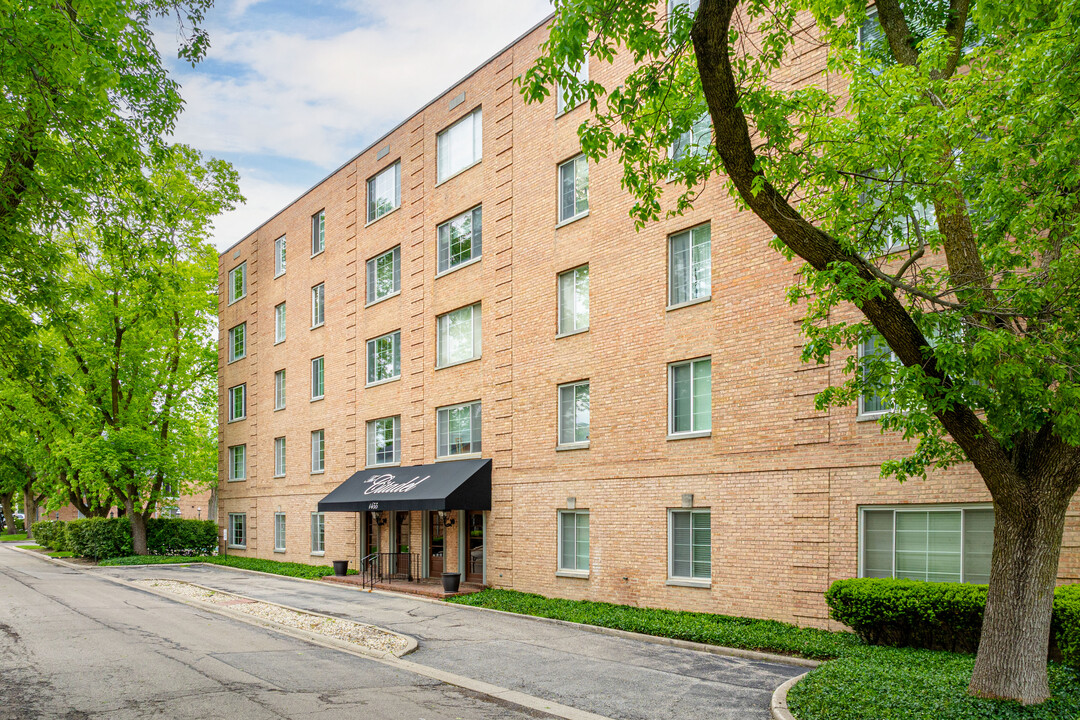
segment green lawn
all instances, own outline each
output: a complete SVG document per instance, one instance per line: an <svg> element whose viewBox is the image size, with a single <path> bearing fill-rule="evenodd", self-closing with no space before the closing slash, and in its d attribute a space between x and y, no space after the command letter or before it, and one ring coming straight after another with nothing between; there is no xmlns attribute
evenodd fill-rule
<svg viewBox="0 0 1080 720"><path fill-rule="evenodd" d="M778 622L709 614L652 609L593 602L556 599L514 591L489 589L479 593L448 598L450 602L736 648L764 651L828 660L792 688L787 701L798 720L1061 720L1080 717L1080 675L1076 668L1050 664L1052 699L1043 705L1025 708L1015 703L970 698L966 692L975 656L945 652L868 646L851 633L811 629Z"/></svg>
<svg viewBox="0 0 1080 720"><path fill-rule="evenodd" d="M257 571L284 576L314 579L333 574L333 566L323 565L309 565L300 563L284 562L239 556L204 556L190 557L168 556L130 556L99 561L100 566L140 565L145 564L178 564L207 563ZM350 570L348 574L356 574L356 570Z"/></svg>
<svg viewBox="0 0 1080 720"><path fill-rule="evenodd" d="M25 533L20 534L16 533L14 534L0 534L0 542L17 542L26 541L29 536Z"/></svg>
<svg viewBox="0 0 1080 720"><path fill-rule="evenodd" d="M25 545L17 545L18 548L23 549L35 550L42 549L42 546L35 544L29 544Z"/></svg>
<svg viewBox="0 0 1080 720"><path fill-rule="evenodd" d="M67 558L74 557L74 553L67 551L54 551L46 553L49 557L56 558Z"/></svg>

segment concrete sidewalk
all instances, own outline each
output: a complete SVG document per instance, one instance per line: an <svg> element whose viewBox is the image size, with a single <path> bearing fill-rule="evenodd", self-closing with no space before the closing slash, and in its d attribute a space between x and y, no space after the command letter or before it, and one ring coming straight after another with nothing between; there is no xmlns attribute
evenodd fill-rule
<svg viewBox="0 0 1080 720"><path fill-rule="evenodd" d="M629 720L770 718L769 703L773 690L787 680L806 671L805 667L722 656L661 645L635 639L606 636L575 627L542 622L526 617L478 611L470 608L387 593L366 593L350 588L210 566L164 566L99 568L89 571L129 580L163 578L186 581L258 599L380 626L417 638L420 647L407 660L609 717Z"/></svg>

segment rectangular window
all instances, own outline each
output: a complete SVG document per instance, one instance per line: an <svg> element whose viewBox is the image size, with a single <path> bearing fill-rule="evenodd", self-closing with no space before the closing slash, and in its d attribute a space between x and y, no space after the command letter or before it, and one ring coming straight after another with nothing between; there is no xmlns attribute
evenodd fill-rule
<svg viewBox="0 0 1080 720"><path fill-rule="evenodd" d="M476 109L437 135L437 181L441 182L481 160L482 154L482 119L481 108Z"/></svg>
<svg viewBox="0 0 1080 720"><path fill-rule="evenodd" d="M284 513L278 512L275 515L275 525L274 548L275 552L286 552L286 517Z"/></svg>
<svg viewBox="0 0 1080 720"><path fill-rule="evenodd" d="M325 211L320 211L312 216L311 256L316 256L325 250Z"/></svg>
<svg viewBox="0 0 1080 720"><path fill-rule="evenodd" d="M562 273L558 277L558 331L560 335L573 333L587 330L589 326L589 268L587 264L578 268Z"/></svg>
<svg viewBox="0 0 1080 720"><path fill-rule="evenodd" d="M443 367L475 359L481 357L481 304L477 303L437 317L437 367Z"/></svg>
<svg viewBox="0 0 1080 720"><path fill-rule="evenodd" d="M391 250L367 261L367 304L372 304L400 292L400 245Z"/></svg>
<svg viewBox="0 0 1080 720"><path fill-rule="evenodd" d="M401 373L400 364L400 330L367 341L367 384L370 385L399 378Z"/></svg>
<svg viewBox="0 0 1080 720"><path fill-rule="evenodd" d="M237 445L228 447L229 455L229 481L241 481L246 479L246 445Z"/></svg>
<svg viewBox="0 0 1080 720"><path fill-rule="evenodd" d="M675 139L671 152L671 158L675 163L686 157L703 156L707 155L711 142L711 116L706 112L694 122L692 126Z"/></svg>
<svg viewBox="0 0 1080 720"><path fill-rule="evenodd" d="M282 369L275 372L274 399L274 410L281 410L285 408L286 404L286 370Z"/></svg>
<svg viewBox="0 0 1080 720"><path fill-rule="evenodd" d="M311 436L311 473L322 473L325 469L325 437L324 430L320 430L312 431Z"/></svg>
<svg viewBox="0 0 1080 720"><path fill-rule="evenodd" d="M576 107L577 101L571 104L571 100L568 95L567 89L560 85L557 91L557 115L560 115ZM574 76L580 83L584 83L588 81L589 77L589 56L585 55L579 67L575 70L567 68L568 72Z"/></svg>
<svg viewBox="0 0 1080 720"><path fill-rule="evenodd" d="M558 570L562 572L587 574L589 570L589 512L584 509L574 511L559 511L558 543L559 547L558 556Z"/></svg>
<svg viewBox="0 0 1080 720"><path fill-rule="evenodd" d="M887 369L882 363L896 363L895 354L882 337L874 333L860 344L858 352L861 370L864 382L874 387L863 393L859 399L858 415L866 417L877 416L891 411L894 407L888 396L890 390Z"/></svg>
<svg viewBox="0 0 1080 720"><path fill-rule="evenodd" d="M286 236L282 236L276 240L274 246L275 268L275 278L285 273L286 269Z"/></svg>
<svg viewBox="0 0 1080 720"><path fill-rule="evenodd" d="M275 343L283 342L286 338L286 305L284 302L275 306Z"/></svg>
<svg viewBox="0 0 1080 720"><path fill-rule="evenodd" d="M400 160L377 174L368 180L367 185L368 206L367 217L368 224L373 222L397 208L400 204Z"/></svg>
<svg viewBox="0 0 1080 720"><path fill-rule="evenodd" d="M274 439L274 477L284 477L286 473L286 437L278 437Z"/></svg>
<svg viewBox="0 0 1080 720"><path fill-rule="evenodd" d="M246 322L238 325L230 329L228 333L229 363L246 357Z"/></svg>
<svg viewBox="0 0 1080 720"><path fill-rule="evenodd" d="M231 270L229 274L229 305L246 296L246 261Z"/></svg>
<svg viewBox="0 0 1080 720"><path fill-rule="evenodd" d="M669 435L711 432L711 358L704 358L686 362L676 363L669 366Z"/></svg>
<svg viewBox="0 0 1080 720"><path fill-rule="evenodd" d="M400 416L394 416L370 421L367 424L367 466L391 465L400 462Z"/></svg>
<svg viewBox="0 0 1080 720"><path fill-rule="evenodd" d="M442 408L437 410L437 457L447 457L455 455L481 453L481 402L475 402Z"/></svg>
<svg viewBox="0 0 1080 720"><path fill-rule="evenodd" d="M589 208L588 199L588 169L585 155L580 155L559 166L559 222L566 222L587 213Z"/></svg>
<svg viewBox="0 0 1080 720"><path fill-rule="evenodd" d="M324 554L325 546L325 514L318 512L311 513L311 553L314 555L320 555Z"/></svg>
<svg viewBox="0 0 1080 720"><path fill-rule="evenodd" d="M939 582L988 583L993 543L994 511L991 507L951 508L935 509L895 509L863 508L861 512L860 545L860 577L901 578Z"/></svg>
<svg viewBox="0 0 1080 720"><path fill-rule="evenodd" d="M229 513L229 533L228 544L230 548L246 549L246 513Z"/></svg>
<svg viewBox="0 0 1080 720"><path fill-rule="evenodd" d="M229 422L246 419L246 384L243 384L229 388Z"/></svg>
<svg viewBox="0 0 1080 720"><path fill-rule="evenodd" d="M325 320L325 287L322 283L312 288L312 329L323 325Z"/></svg>
<svg viewBox="0 0 1080 720"><path fill-rule="evenodd" d="M558 390L558 413L559 417L558 440L558 445L571 445L589 442L590 412L590 386L588 381L574 383L560 386Z"/></svg>
<svg viewBox="0 0 1080 720"><path fill-rule="evenodd" d="M311 401L318 400L324 398L324 357L318 357L311 360Z"/></svg>
<svg viewBox="0 0 1080 720"><path fill-rule="evenodd" d="M674 306L711 296L711 225L707 223L690 230L669 236L669 306Z"/></svg>
<svg viewBox="0 0 1080 720"><path fill-rule="evenodd" d="M481 257L482 243L482 208L478 206L438 226L438 272L443 273L457 266Z"/></svg>
<svg viewBox="0 0 1080 720"><path fill-rule="evenodd" d="M711 579L711 513L709 509L669 510L669 578L674 580L707 581Z"/></svg>

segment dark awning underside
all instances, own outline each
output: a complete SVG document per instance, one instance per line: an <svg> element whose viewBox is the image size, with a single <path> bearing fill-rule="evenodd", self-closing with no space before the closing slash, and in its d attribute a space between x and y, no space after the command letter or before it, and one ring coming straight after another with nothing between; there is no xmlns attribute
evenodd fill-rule
<svg viewBox="0 0 1080 720"><path fill-rule="evenodd" d="M491 459L470 459L404 467L370 468L355 473L318 503L318 512L354 512L392 510L397 511L420 510L489 510L491 506Z"/></svg>

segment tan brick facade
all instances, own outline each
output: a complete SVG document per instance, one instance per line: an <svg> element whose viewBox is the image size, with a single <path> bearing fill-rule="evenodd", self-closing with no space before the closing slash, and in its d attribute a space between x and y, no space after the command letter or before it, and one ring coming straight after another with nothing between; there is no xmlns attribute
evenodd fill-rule
<svg viewBox="0 0 1080 720"><path fill-rule="evenodd" d="M526 107L513 81L531 65L547 32L543 25L524 36L220 256L220 520L224 527L231 513L246 514L246 547L227 552L304 562L361 557L365 520L352 513L326 514L324 557L312 556L310 516L320 499L365 465L367 420L400 414L402 466L436 460L436 408L477 399L483 404L482 455L494 462L492 508L484 520L487 584L567 597L775 618L820 626L827 622L822 593L831 581L858 574L859 506L989 502L978 475L966 467L905 485L877 477L880 461L905 452L901 440L881 435L875 423L857 421L855 408L816 412L812 395L842 377L845 356L817 368L800 364L799 310L788 305L784 294L797 269L768 247L770 231L750 213L738 213L719 181L709 185L686 217L663 220L635 233L616 160L589 166L589 216L558 225L557 165L579 153L576 131L585 107L556 118L554 99ZM711 509L711 580L705 588L668 583L668 509L681 507L689 494L694 507ZM711 435L668 439L668 364L698 357L711 357ZM704 302L668 310L668 236L710 222L712 295ZM478 361L436 370L436 316L475 302L481 302L483 349ZM484 208L482 260L437 277L437 225L479 204ZM483 161L438 184L436 134L479 106L483 117ZM570 499L590 513L589 577L557 577L557 512ZM557 386L586 378L591 385L589 448L557 451ZM557 274L589 264L589 330L557 338ZM401 379L365 389L366 341L397 329L401 332ZM401 249L400 295L365 307L366 261L399 244ZM366 180L396 161L401 163L400 208L368 224ZM1080 505L1069 516L1060 571L1062 581L1080 581ZM467 520L462 514L447 536L447 569L457 569ZM246 382L247 418L228 423L227 389ZM243 321L247 331L246 357L227 363L227 332ZM325 357L325 398L310 401L310 359ZM310 258L311 216L325 209L325 252ZM229 305L229 272L243 262L247 269L247 296ZM246 445L246 480L229 482L229 446ZM325 325L311 330L311 288L325 282ZM311 431L325 430L325 472L311 473ZM629 68L622 59L614 65L593 62L592 77L609 86ZM410 547L424 552L426 513L411 513ZM286 408L274 411L274 372L286 369ZM288 244L286 273L275 278L274 245L284 234ZM286 341L274 344L275 306L286 303ZM274 515L286 514L286 550L274 551ZM274 478L274 443L286 437L286 473Z"/></svg>

